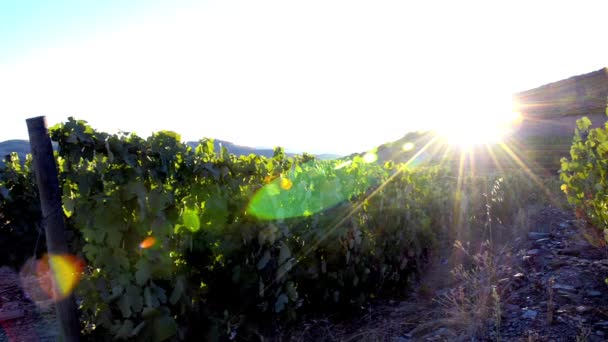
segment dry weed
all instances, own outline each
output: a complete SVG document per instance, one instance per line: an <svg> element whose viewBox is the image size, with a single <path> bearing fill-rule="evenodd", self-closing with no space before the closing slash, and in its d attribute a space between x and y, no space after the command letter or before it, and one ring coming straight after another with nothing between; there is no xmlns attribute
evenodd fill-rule
<svg viewBox="0 0 608 342"><path fill-rule="evenodd" d="M503 301L511 284L506 280L512 273L512 256L508 247L504 247L497 251L493 251L488 241L482 243L480 251L474 254L458 240L453 246L468 257L469 263L457 265L452 272L453 277L458 281L458 285L436 300L443 308L446 316L453 321L459 322L462 328L460 338L467 339L478 337L486 333L487 321L492 320L496 329L500 327L500 301Z"/></svg>

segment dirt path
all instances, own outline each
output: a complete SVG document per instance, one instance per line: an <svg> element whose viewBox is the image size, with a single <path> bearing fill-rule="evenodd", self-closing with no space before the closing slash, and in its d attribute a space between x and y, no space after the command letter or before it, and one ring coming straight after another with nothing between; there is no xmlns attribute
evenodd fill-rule
<svg viewBox="0 0 608 342"><path fill-rule="evenodd" d="M422 304L417 313L429 311L434 319L421 322L405 333L392 340L399 341L441 341L470 340L471 336L477 336L474 340L493 341L608 341L608 287L605 282L608 272L608 257L605 247L600 246L603 239L591 229L587 230L570 214L556 208L545 207L532 217L529 231L512 244L510 248L496 251L492 255L481 253L473 256L468 265L470 271L463 276L462 271L451 274L450 287L434 289L432 300ZM496 285L496 296L492 291L489 278L495 278L491 283ZM465 298L459 298L458 292L463 292Z"/></svg>
<svg viewBox="0 0 608 342"><path fill-rule="evenodd" d="M544 209L536 225L537 231L528 233L527 249L518 253L522 271L515 278L514 285L503 305L503 319L501 323L500 334L504 341L532 340L537 341L608 341L608 287L605 282L608 272L608 261L605 247L592 245L600 245L603 237L581 227L574 217L557 209Z"/></svg>
<svg viewBox="0 0 608 342"><path fill-rule="evenodd" d="M441 341L470 340L473 335L476 341L608 341L608 287L604 280L608 275L608 258L605 247L600 247L603 237L593 233L593 229L585 230L573 215L556 208L544 207L531 218L529 231L512 243L509 248L491 253L477 253L468 262L468 272L458 271L449 275L452 282L449 287L435 289L432 300L417 312L431 311L434 319L417 324L414 328L397 337L396 341ZM496 285L494 295L491 284ZM458 292L465 294L460 299Z"/></svg>
<svg viewBox="0 0 608 342"><path fill-rule="evenodd" d="M24 276L21 280L19 275L9 267L0 267L0 341L20 342L41 341L56 341L57 337L53 307L47 303L39 302L35 302L26 297L26 292L36 296L33 287L36 282L35 277L31 276ZM29 289L29 291L24 291L24 289Z"/></svg>
<svg viewBox="0 0 608 342"><path fill-rule="evenodd" d="M504 248L482 248L473 253L465 248L455 248L449 258L439 257L429 269L423 273L409 300L373 304L359 319L348 322L334 322L330 319L310 320L281 341L389 341L394 342L429 341L608 341L608 285L603 281L608 275L608 256L605 248L591 245L604 238L595 234L587 234L571 214L552 207L545 207L534 213L529 221L529 229L521 231ZM467 267L454 267L461 262Z"/></svg>

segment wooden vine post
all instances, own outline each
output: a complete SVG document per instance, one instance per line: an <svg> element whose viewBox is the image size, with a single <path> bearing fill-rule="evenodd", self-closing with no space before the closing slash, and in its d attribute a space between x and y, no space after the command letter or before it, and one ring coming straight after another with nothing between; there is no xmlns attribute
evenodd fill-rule
<svg viewBox="0 0 608 342"><path fill-rule="evenodd" d="M38 186L46 237L47 249L49 256L69 254L66 239L57 169L50 139L45 116L31 118L26 120L27 125L36 180ZM69 294L68 296L55 302L55 307L62 340L67 342L80 341L80 331L77 311L73 295ZM55 275L58 270L54 270L51 264L53 287L55 298L62 298L59 294Z"/></svg>

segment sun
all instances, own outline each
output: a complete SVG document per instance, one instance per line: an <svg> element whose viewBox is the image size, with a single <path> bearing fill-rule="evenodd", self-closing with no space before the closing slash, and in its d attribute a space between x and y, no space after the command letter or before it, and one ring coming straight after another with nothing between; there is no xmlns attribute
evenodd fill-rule
<svg viewBox="0 0 608 342"><path fill-rule="evenodd" d="M446 140L448 144L459 147L463 149L467 149L477 145L492 144L499 143L508 135L521 123L522 117L515 104L511 102L510 104L501 106L497 104L483 107L486 109L473 108L467 109L450 117L445 119L443 123L439 125L436 130L438 134Z"/></svg>

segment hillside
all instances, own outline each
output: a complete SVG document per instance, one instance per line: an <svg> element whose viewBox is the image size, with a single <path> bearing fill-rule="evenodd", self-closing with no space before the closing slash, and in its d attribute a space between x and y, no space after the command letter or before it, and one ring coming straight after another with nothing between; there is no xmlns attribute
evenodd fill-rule
<svg viewBox="0 0 608 342"><path fill-rule="evenodd" d="M560 165L559 161L561 157L568 155L577 120L584 116L592 120L592 127L602 127L606 121L606 105L608 94L608 69L604 68L593 72L573 77L514 94L514 98L522 117L521 123L511 135L504 140L516 156L532 170L541 174L556 173ZM402 139L381 145L377 149L379 161L407 162L435 135L431 132L407 133ZM468 165L474 165L478 169L496 169L495 158L503 167L521 168L520 164L503 149L496 145L476 147L464 163ZM443 162L455 164L460 162L460 154L454 151L450 152L445 144L437 144L420 153L412 162L417 163L428 162L432 163ZM404 151L403 146L407 143L413 143L415 147L410 151Z"/></svg>
<svg viewBox="0 0 608 342"><path fill-rule="evenodd" d="M227 147L228 152L237 156L253 154L268 157L272 157L274 153L274 150L269 148L257 148L235 144L231 142L220 140L214 139L214 145L217 152L223 147ZM335 159L341 156L334 154L318 154L314 156L321 160ZM186 143L192 147L196 147L199 142L191 141ZM289 153L289 152L285 154L291 157L298 153Z"/></svg>
<svg viewBox="0 0 608 342"><path fill-rule="evenodd" d="M517 104L522 115L522 124L511 139L518 145L522 159L530 162L534 168L556 172L560 166L560 158L568 155L577 120L585 116L592 120L592 127L602 127L606 121L606 106L608 95L608 68L603 68L599 70L565 79L515 94L514 99Z"/></svg>
<svg viewBox="0 0 608 342"><path fill-rule="evenodd" d="M554 118L558 116L605 114L606 100L608 96L608 68L603 68L599 70L584 74L575 76L528 90L520 92L514 95L515 100L520 104L520 110L528 116L534 118L545 117Z"/></svg>
<svg viewBox="0 0 608 342"><path fill-rule="evenodd" d="M253 154L269 157L272 157L274 152L272 149L262 149L238 145L230 142L219 140L214 140L215 149L219 151L222 147L226 147L229 152L237 156ZM2 158L1 163L5 156L13 152L16 152L22 160L26 154L30 153L30 147L27 140L8 140L0 143L0 155ZM325 160L338 158L338 155L330 154L321 154L319 155L315 155L317 158ZM199 143L193 141L185 143L192 147L196 147ZM296 155L293 153L285 153L289 156Z"/></svg>
<svg viewBox="0 0 608 342"><path fill-rule="evenodd" d="M589 117L593 123L594 127L602 126L606 118L606 105L608 94L608 67L593 72L568 78L532 89L517 93L513 97L523 118L522 126L517 133L518 137L543 136L572 136L576 120L583 116Z"/></svg>

